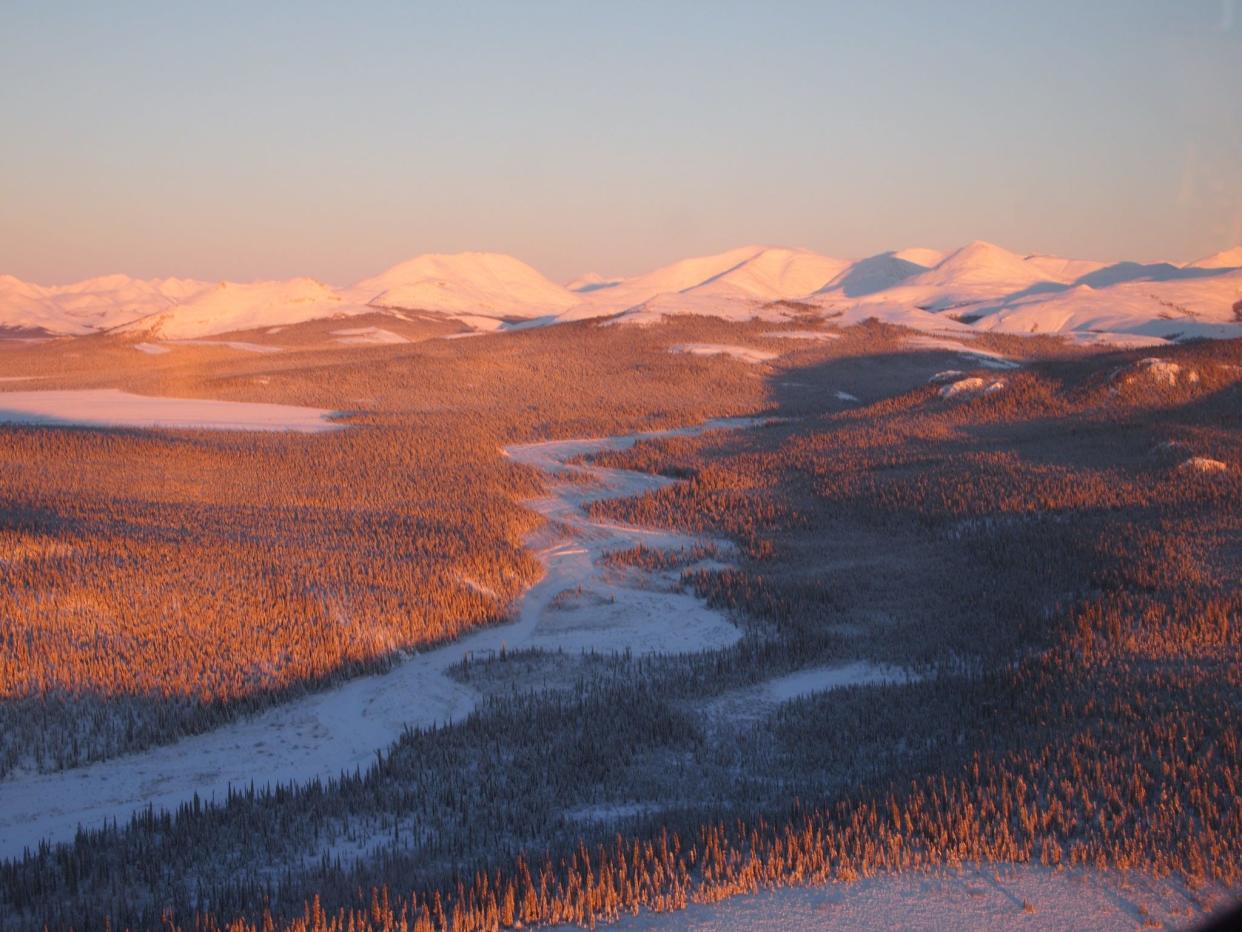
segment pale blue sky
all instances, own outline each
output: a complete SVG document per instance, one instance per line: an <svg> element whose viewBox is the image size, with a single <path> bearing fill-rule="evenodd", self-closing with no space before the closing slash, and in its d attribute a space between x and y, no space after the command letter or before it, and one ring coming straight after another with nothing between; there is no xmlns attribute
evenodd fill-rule
<svg viewBox="0 0 1242 932"><path fill-rule="evenodd" d="M829 254L859 256L912 244L946 248L980 237L1014 249L1110 258L1194 258L1242 240L1242 13L1231 0L1102 0L1070 2L535 2L414 3L0 2L0 271L51 284L106 272L244 279L305 274L344 284L421 252L480 249L509 252L560 280L583 271L634 273L680 257L756 242L806 246Z"/></svg>

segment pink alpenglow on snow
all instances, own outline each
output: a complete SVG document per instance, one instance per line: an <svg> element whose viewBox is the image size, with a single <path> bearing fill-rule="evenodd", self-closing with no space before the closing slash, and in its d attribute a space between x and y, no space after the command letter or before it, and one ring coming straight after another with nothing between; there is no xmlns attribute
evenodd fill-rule
<svg viewBox="0 0 1242 932"><path fill-rule="evenodd" d="M1024 256L979 240L945 255L926 248L901 249L854 260L819 255L806 249L754 246L683 260L631 278L585 275L563 287L512 256L481 252L418 256L348 287L337 288L309 278L239 284L170 279L143 281L115 274L64 286L43 286L0 275L0 330L19 335L79 335L112 331L148 347L152 340L185 341L246 330L278 328L309 320L386 313L400 317L413 313L445 318L482 333L581 321L646 325L686 315L748 321L852 324L871 318L932 333L990 331L1018 335L1060 335L1079 343L1129 346L1144 338L1155 343L1195 337L1228 338L1242 335L1242 246L1185 264L1098 261L1042 255ZM370 327L370 338L342 326L336 342L347 345L398 341Z"/></svg>
<svg viewBox="0 0 1242 932"><path fill-rule="evenodd" d="M63 426L261 431L285 431L315 433L340 429L342 425L333 421L334 411L293 405L145 396L114 389L0 392L0 423L48 426Z"/></svg>

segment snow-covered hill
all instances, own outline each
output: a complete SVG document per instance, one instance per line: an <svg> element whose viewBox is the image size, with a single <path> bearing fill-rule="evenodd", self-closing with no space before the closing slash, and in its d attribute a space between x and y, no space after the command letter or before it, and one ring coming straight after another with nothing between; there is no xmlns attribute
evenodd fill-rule
<svg viewBox="0 0 1242 932"><path fill-rule="evenodd" d="M828 313L841 314L840 323L872 317L924 330L971 329L1023 334L1060 334L1079 341L1131 343L1140 338L1155 340L1200 337L1242 337L1242 270L1230 269L1229 263L1242 256L1242 247L1182 266L1169 263L1103 262L1037 255L1023 257L993 244L977 241L949 254L931 268L919 271L909 252L881 254L858 262L809 300Z"/></svg>
<svg viewBox="0 0 1242 932"><path fill-rule="evenodd" d="M731 318L750 318L762 304L799 298L818 290L851 263L800 249L748 246L714 255L683 260L648 273L589 291L579 291L580 302L559 318L563 321L584 319L626 312L627 319L642 322L677 313L710 314Z"/></svg>
<svg viewBox="0 0 1242 932"><path fill-rule="evenodd" d="M569 290L549 280L527 264L507 255L471 252L452 255L424 255L399 264L376 276L359 282L345 292L353 303L374 307L441 312L452 316L466 315L500 319L528 319L554 315L577 303L581 299Z"/></svg>
<svg viewBox="0 0 1242 932"><path fill-rule="evenodd" d="M344 313L365 313L366 308L349 306L337 291L308 277L289 280L240 284L225 282L205 286L165 308L129 321L117 328L121 332L142 333L168 339L191 339L214 334L264 327L281 326Z"/></svg>
<svg viewBox="0 0 1242 932"><path fill-rule="evenodd" d="M975 241L951 253L939 263L926 271L904 278L883 291L889 300L897 300L923 309L937 311L1013 294L1049 281L1049 276L1046 270L1016 254L990 243Z"/></svg>

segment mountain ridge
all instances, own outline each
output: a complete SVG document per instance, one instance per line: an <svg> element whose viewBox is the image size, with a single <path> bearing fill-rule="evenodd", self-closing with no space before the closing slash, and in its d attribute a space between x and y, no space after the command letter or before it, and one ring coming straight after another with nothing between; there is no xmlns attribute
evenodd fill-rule
<svg viewBox="0 0 1242 932"><path fill-rule="evenodd" d="M182 339L376 312L416 311L438 315L476 332L610 317L618 322L647 323L682 314L703 314L738 320L783 318L790 302L834 314L848 311L850 319L876 316L925 329L961 321L1002 332L1083 333L1105 329L1162 336L1229 335L1237 321L1232 307L1242 298L1242 245L1187 263L1111 263L1036 254L1024 256L978 239L947 253L915 246L852 260L825 256L803 248L753 244L715 254L687 258L629 278L584 275L562 286L513 256L488 252L419 255L341 289L308 277L256 282L209 282L177 277L138 279L117 272L62 285L41 285L0 273L0 330L72 336L103 332Z"/></svg>

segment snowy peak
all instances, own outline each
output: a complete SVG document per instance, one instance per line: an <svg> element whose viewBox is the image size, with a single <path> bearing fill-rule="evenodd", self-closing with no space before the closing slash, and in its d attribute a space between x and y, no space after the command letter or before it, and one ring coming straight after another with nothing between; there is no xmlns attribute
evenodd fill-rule
<svg viewBox="0 0 1242 932"><path fill-rule="evenodd" d="M376 307L434 311L450 314L468 314L499 318L530 318L559 313L580 300L571 291L550 281L530 266L510 256L491 253L470 252L450 255L424 255L396 265L377 276L362 281L346 291L351 301Z"/></svg>
<svg viewBox="0 0 1242 932"><path fill-rule="evenodd" d="M773 248L760 248L744 261L698 286L695 290L705 289L714 284L724 284L741 290L761 300L770 301L802 297L822 287L849 265L848 261L824 256L802 249Z"/></svg>
<svg viewBox="0 0 1242 932"><path fill-rule="evenodd" d="M684 260L625 283L652 291L651 295L671 293L704 293L729 287L765 301L799 297L818 289L848 265L847 261L823 256L805 249L758 246L752 245L709 256Z"/></svg>
<svg viewBox="0 0 1242 932"><path fill-rule="evenodd" d="M922 278L926 282L968 284L1000 282L1035 281L1041 277L1038 269L1028 264L1023 257L991 243L979 240L970 243L951 253Z"/></svg>
<svg viewBox="0 0 1242 932"><path fill-rule="evenodd" d="M1186 268L1205 269L1229 269L1242 268L1242 244L1187 264Z"/></svg>
<svg viewBox="0 0 1242 932"><path fill-rule="evenodd" d="M856 262L843 270L817 292L823 294L839 293L845 297L859 297L886 290L914 276L928 271L929 266L917 262L893 252L885 252Z"/></svg>
<svg viewBox="0 0 1242 932"><path fill-rule="evenodd" d="M1047 272L1018 255L994 244L983 241L974 241L952 252L932 268L904 278L885 288L869 293L872 299L884 298L930 310L943 310L1007 297L1027 290L1060 286L1050 280Z"/></svg>

